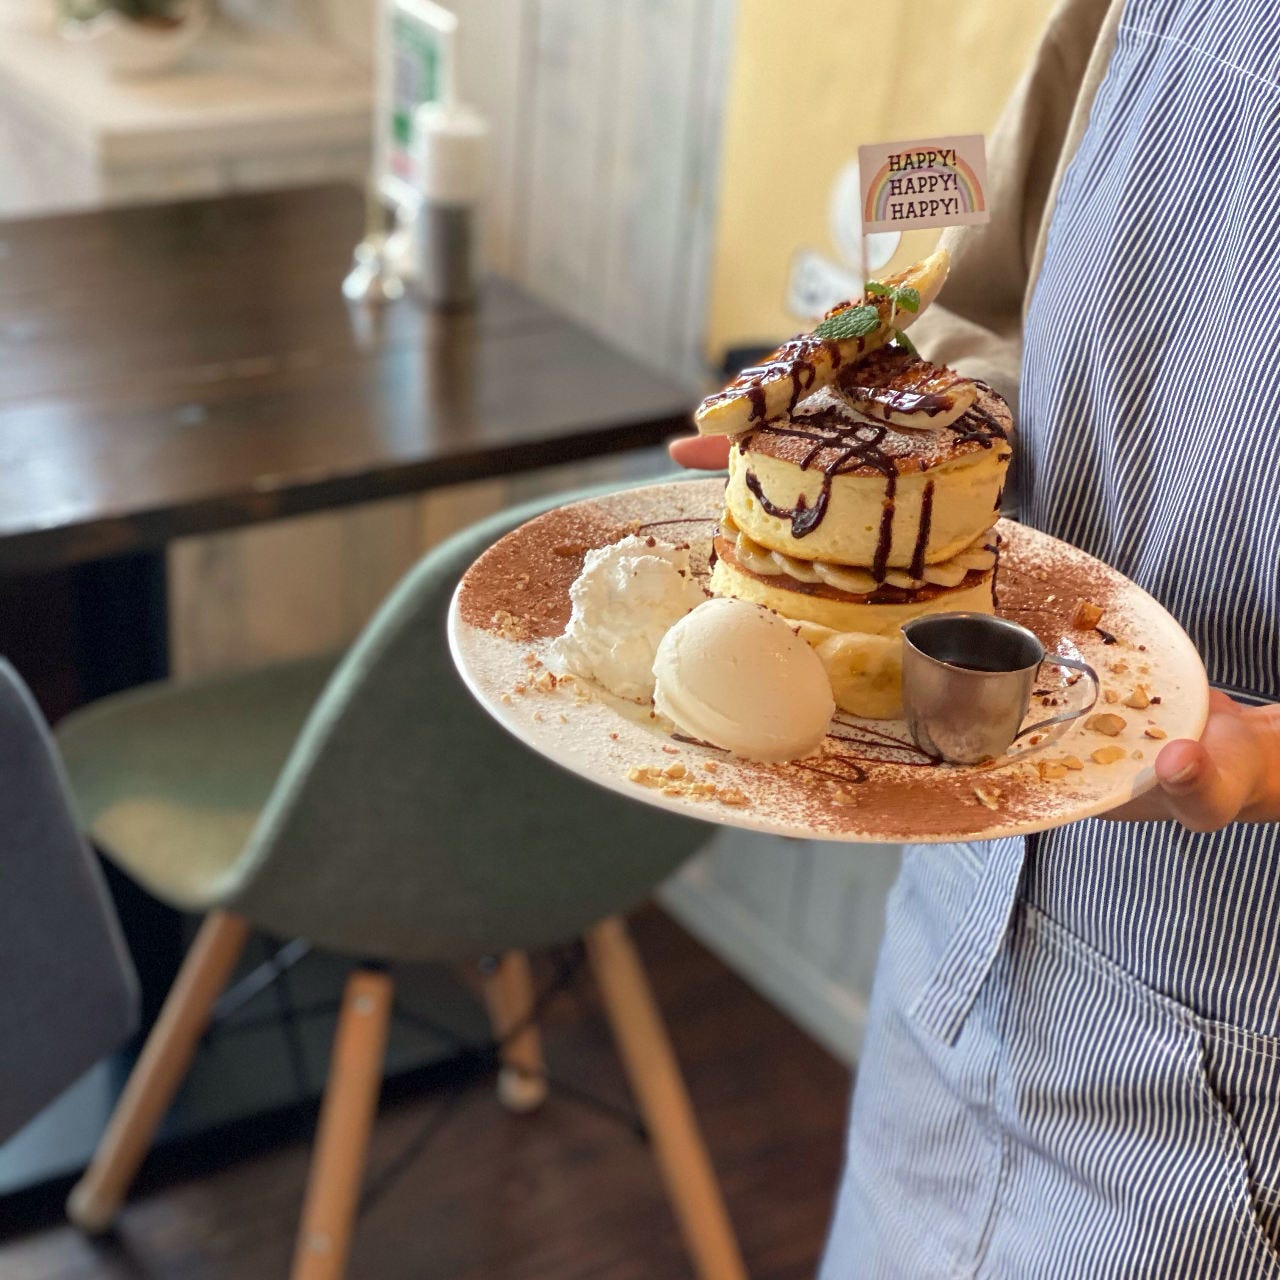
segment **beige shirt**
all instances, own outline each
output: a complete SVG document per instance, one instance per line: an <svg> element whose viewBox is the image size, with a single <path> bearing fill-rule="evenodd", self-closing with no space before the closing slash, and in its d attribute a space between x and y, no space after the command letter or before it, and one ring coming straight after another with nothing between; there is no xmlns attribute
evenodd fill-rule
<svg viewBox="0 0 1280 1280"><path fill-rule="evenodd" d="M1050 18L1042 41L988 142L988 201L991 219L981 226L950 229L940 240L953 256L952 270L939 303L923 315L911 335L933 360L962 367L971 376L984 378L1008 399L1016 415L1024 318L1029 298L1042 262L1048 225L1061 179L1082 138L1093 100L1109 63L1124 0L1062 0Z"/></svg>

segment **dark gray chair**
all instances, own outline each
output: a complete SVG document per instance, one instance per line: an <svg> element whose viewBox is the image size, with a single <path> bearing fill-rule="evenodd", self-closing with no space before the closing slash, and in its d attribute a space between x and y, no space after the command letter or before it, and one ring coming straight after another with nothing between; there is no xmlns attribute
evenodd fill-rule
<svg viewBox="0 0 1280 1280"><path fill-rule="evenodd" d="M499 1039L519 1026L531 1000L525 951L582 936L684 1235L703 1280L739 1280L746 1273L660 1017L621 917L704 843L711 828L619 797L546 763L505 733L473 701L451 666L444 620L453 590L464 569L501 534L552 504L547 501L500 515L435 549L405 578L341 661L312 661L189 684L165 683L107 699L65 721L58 733L84 823L104 852L160 899L207 916L93 1162L68 1203L73 1221L95 1231L110 1223L182 1078L212 1007L254 926L366 960L420 962L502 956L486 992ZM344 1001L294 1265L295 1280L335 1280L344 1270L390 1010L391 978L369 965L354 971ZM506 1062L527 1072L508 1077L508 1099L540 1064L536 1033L524 1033L506 1046Z"/></svg>
<svg viewBox="0 0 1280 1280"><path fill-rule="evenodd" d="M96 858L83 841L72 815L62 768L41 713L13 668L0 658L0 1142L5 1140L100 1059L120 1046L136 1028L139 1004L137 983Z"/></svg>

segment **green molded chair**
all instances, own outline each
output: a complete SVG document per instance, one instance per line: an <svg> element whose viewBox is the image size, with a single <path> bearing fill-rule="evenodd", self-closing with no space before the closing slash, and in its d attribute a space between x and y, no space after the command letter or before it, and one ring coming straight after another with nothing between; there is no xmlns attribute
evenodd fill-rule
<svg viewBox="0 0 1280 1280"><path fill-rule="evenodd" d="M456 581L479 553L502 534L554 503L547 501L502 514L457 536L425 557L394 591L346 656L191 683L167 682L106 699L65 720L58 735L83 823L103 852L157 897L178 907L207 914L89 1168L70 1196L68 1214L87 1230L103 1230L115 1216L253 927L357 957L343 1000L294 1262L296 1278L337 1277L344 1273L368 1136L375 1110L393 990L385 963L502 957L486 985L487 1004L503 1049L503 1092L510 1105L536 1105L542 1090L538 1033L524 1021L532 1002L526 951L582 936L632 1088L648 1124L664 1182L700 1276L726 1280L746 1273L652 993L620 917L702 845L710 828L616 797L541 760L495 725L460 684L447 651L444 620Z"/></svg>

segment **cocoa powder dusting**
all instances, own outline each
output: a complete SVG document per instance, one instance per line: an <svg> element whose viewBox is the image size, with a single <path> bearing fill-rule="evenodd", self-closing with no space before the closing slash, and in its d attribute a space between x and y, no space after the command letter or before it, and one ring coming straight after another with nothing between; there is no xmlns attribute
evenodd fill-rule
<svg viewBox="0 0 1280 1280"><path fill-rule="evenodd" d="M507 634L506 617L518 618L528 639L549 638L562 634L572 611L567 591L581 570L587 550L604 546L624 538L632 529L588 502L547 512L520 529L519 536L507 536L485 552L465 574L459 599L460 616L471 626L498 634Z"/></svg>

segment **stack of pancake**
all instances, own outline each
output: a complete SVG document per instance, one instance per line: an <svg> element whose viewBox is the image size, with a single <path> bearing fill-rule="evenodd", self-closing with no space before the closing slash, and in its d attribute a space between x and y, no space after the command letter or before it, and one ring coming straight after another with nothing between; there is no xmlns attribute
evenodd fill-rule
<svg viewBox="0 0 1280 1280"><path fill-rule="evenodd" d="M1010 456L1011 415L1005 402L989 387L918 358L897 332L908 317L893 309L886 316L885 330L842 341L798 338L705 403L697 416L701 429L733 435L724 513L714 544L713 593L756 601L792 621L826 663L837 705L855 715L889 719L900 714L901 624L923 613L959 610L993 613L999 542L994 528ZM897 279L922 283L920 311L945 279L946 255L936 255Z"/></svg>

